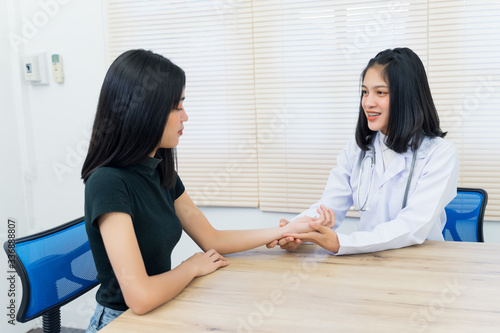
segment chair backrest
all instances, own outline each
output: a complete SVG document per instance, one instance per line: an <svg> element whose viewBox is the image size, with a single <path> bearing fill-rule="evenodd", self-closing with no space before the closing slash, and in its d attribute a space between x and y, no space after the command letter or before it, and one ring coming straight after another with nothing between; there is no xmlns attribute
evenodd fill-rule
<svg viewBox="0 0 500 333"><path fill-rule="evenodd" d="M447 219L446 225L443 230L444 240L451 241L484 242L483 231L483 224L484 214L488 198L487 193L484 189L464 188L459 187L457 190L457 195L445 208Z"/></svg>
<svg viewBox="0 0 500 333"><path fill-rule="evenodd" d="M44 326L47 312L59 311L60 307L87 292L98 284L96 278L97 274L86 232L84 218L82 217L46 231L21 238L15 240L14 244L5 241L4 248L10 260L14 260L14 266L21 279L23 291L22 298L16 321L25 322L44 315Z"/></svg>

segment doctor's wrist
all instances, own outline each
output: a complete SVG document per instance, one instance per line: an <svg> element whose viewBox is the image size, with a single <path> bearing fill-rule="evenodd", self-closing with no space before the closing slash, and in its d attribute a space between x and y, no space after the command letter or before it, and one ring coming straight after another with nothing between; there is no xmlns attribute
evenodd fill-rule
<svg viewBox="0 0 500 333"><path fill-rule="evenodd" d="M340 249L340 245L338 236L336 232L332 230L331 238L331 242L328 250L334 253L338 253Z"/></svg>

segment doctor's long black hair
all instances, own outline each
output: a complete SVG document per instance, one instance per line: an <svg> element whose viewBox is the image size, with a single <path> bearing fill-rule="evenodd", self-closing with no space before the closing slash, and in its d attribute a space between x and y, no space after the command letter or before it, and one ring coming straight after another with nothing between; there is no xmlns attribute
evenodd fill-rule
<svg viewBox="0 0 500 333"><path fill-rule="evenodd" d="M433 101L425 69L418 55L408 48L396 48L382 51L369 61L361 76L362 82L368 69L375 66L380 66L389 88L389 113L386 146L398 153L406 152L410 147L413 151L417 150L425 136L432 137L443 137L447 134L440 129L439 117ZM365 113L360 100L359 115L356 130L356 142L363 151L368 151L375 132L369 129Z"/></svg>
<svg viewBox="0 0 500 333"><path fill-rule="evenodd" d="M111 65L104 80L100 94L88 152L83 165L81 176L85 183L96 169L103 166L116 167L125 167L136 164L147 158L159 144L165 128L170 112L179 104L186 81L185 74L183 70L161 55L148 51L139 49L128 51L120 55ZM160 176L161 184L170 188L174 186L177 176L175 169L175 148L158 148L155 157L163 159L157 168Z"/></svg>

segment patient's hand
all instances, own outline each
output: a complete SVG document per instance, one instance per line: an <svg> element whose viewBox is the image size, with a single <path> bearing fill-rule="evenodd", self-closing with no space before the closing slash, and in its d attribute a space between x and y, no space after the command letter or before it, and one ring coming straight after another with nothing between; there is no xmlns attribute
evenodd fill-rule
<svg viewBox="0 0 500 333"><path fill-rule="evenodd" d="M283 237L283 238L275 240L267 244L266 245L267 248L273 248L277 245L278 245L283 249L288 251L292 251L296 249L302 242L300 239L295 239L292 237ZM281 219L280 222L280 227L284 227L290 223L289 221L285 219Z"/></svg>

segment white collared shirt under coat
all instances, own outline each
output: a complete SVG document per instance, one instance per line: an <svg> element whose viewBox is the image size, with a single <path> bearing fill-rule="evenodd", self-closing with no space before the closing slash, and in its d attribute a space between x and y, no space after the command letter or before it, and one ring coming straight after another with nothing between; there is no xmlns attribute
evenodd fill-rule
<svg viewBox="0 0 500 333"><path fill-rule="evenodd" d="M375 163L372 182L367 204L368 210L360 212L360 218L357 231L349 235L338 234L340 246L337 255L372 252L403 247L421 243L425 240L443 240L442 231L446 222L445 207L456 195L459 171L458 154L454 144L441 138L425 138L417 152L414 170L409 190L406 207L402 209L404 195L412 161L413 153L410 149L404 153L396 155L390 164L384 169L383 160L379 138L379 132L373 140L375 152ZM297 216L318 216L317 209L322 204L334 211L336 216L336 228L342 223L349 208L354 204L358 205L356 198L362 153L355 140L351 139L337 158L337 166L331 172L325 189L321 199L306 211ZM370 168L365 168L365 172L370 172ZM368 184L363 184L363 191Z"/></svg>

